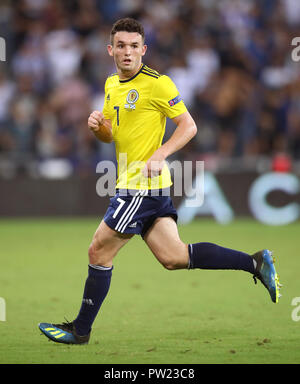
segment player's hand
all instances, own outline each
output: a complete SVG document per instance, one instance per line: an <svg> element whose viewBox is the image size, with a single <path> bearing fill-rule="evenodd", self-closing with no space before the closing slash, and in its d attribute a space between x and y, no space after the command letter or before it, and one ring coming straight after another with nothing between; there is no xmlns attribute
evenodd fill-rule
<svg viewBox="0 0 300 384"><path fill-rule="evenodd" d="M150 178L158 176L162 173L163 168L165 164L165 157L159 147L149 159L146 163L146 164L143 170L143 174L146 178Z"/></svg>
<svg viewBox="0 0 300 384"><path fill-rule="evenodd" d="M99 111L93 111L90 115L88 119L88 126L93 132L97 132L100 128L101 125L103 125L105 119L103 113Z"/></svg>

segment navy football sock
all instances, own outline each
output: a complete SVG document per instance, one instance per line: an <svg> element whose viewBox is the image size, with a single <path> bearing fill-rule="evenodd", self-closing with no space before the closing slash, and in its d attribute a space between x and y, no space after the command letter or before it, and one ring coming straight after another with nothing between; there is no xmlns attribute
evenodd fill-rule
<svg viewBox="0 0 300 384"><path fill-rule="evenodd" d="M202 269L220 269L243 270L254 274L255 269L254 266L253 258L249 255L245 253L231 249L222 247L215 244L204 242L200 242L202 243L190 244L188 245L190 261L189 265L189 269L199 268Z"/></svg>
<svg viewBox="0 0 300 384"><path fill-rule="evenodd" d="M82 303L79 313L77 317L74 321L75 328L78 335L87 335L90 331L93 323L98 313L102 303L106 296L109 290L113 267L109 268L99 266L89 265L88 276L85 285Z"/></svg>

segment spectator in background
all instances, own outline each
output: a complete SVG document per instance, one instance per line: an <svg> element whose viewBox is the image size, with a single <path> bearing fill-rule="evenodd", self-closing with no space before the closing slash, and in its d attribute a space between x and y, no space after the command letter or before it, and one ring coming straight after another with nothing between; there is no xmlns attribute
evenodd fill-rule
<svg viewBox="0 0 300 384"><path fill-rule="evenodd" d="M147 44L151 46L151 56L145 56L145 64L171 76L178 86L181 95L190 109L201 131L182 155L194 159L213 157L216 164L222 164L224 158L241 161L249 157L272 156L278 152L288 153L292 160L300 160L300 87L300 65L291 61L291 41L293 36L300 36L299 0L187 0L181 1L151 0L129 0L108 2L103 0L20 0L13 2L2 0L0 7L0 35L7 40L9 65L0 62L0 178L1 174L1 162L8 161L18 169L20 162L27 164L43 162L52 159L63 159L74 172L94 174L97 161L112 158L112 146L99 143L85 133L84 122L92 109L101 109L103 104L103 88L106 77L115 71L104 48L107 43L111 22L124 16L132 16L140 19L145 26L147 37ZM170 134L170 127L168 123L166 137Z"/></svg>
<svg viewBox="0 0 300 384"><path fill-rule="evenodd" d="M50 80L54 86L57 85L67 77L70 77L78 73L82 58L82 51L79 39L75 32L69 28L69 24L65 15L62 15L57 21L56 28L48 33L45 37L45 54L49 69Z"/></svg>
<svg viewBox="0 0 300 384"><path fill-rule="evenodd" d="M14 141L12 136L8 128L8 124L10 117L10 105L13 99L15 91L15 86L14 82L10 81L7 77L5 73L0 71L0 101L1 99L0 108L0 156L4 154L9 154L9 152L13 150L14 146Z"/></svg>
<svg viewBox="0 0 300 384"><path fill-rule="evenodd" d="M32 160L36 153L36 134L38 129L37 120L37 111L38 99L33 91L33 86L32 77L25 75L20 75L17 79L16 91L10 107L10 116L7 123L6 131L10 138L11 142L10 154L15 163L17 170L23 171L29 167Z"/></svg>

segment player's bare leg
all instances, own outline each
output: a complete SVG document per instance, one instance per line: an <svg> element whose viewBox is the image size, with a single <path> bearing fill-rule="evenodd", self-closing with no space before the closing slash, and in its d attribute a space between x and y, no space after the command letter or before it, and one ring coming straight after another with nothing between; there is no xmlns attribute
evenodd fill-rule
<svg viewBox="0 0 300 384"><path fill-rule="evenodd" d="M171 217L163 217L156 220L144 237L145 241L159 262L166 268L170 270L182 269L186 268L191 269L199 268L200 269L222 269L243 270L248 272L259 279L268 290L271 298L274 303L278 302L280 285L276 271L274 267L274 261L272 254L269 250L264 250L251 255L235 250L204 242L192 244L186 244L182 242L179 236L176 223Z"/></svg>
<svg viewBox="0 0 300 384"><path fill-rule="evenodd" d="M88 252L90 265L96 265L110 268L112 267L113 259L121 248L135 235L129 234L123 234L119 233L107 226L107 224L102 220L94 235L90 246Z"/></svg>
<svg viewBox="0 0 300 384"><path fill-rule="evenodd" d="M94 235L88 251L89 259L89 265L88 276L86 280L81 308L77 317L74 321L60 324L44 323L39 324L40 330L52 341L68 344L85 344L89 341L92 325L107 294L109 290L113 266L112 265L113 259L118 252L130 239L133 235L120 234L110 228L102 220Z"/></svg>
<svg viewBox="0 0 300 384"><path fill-rule="evenodd" d="M146 243L159 262L166 268L170 270L181 269L187 269L189 262L189 258L188 245L182 242L179 235L176 223L171 217L161 217L156 220L151 228L149 229L144 237Z"/></svg>

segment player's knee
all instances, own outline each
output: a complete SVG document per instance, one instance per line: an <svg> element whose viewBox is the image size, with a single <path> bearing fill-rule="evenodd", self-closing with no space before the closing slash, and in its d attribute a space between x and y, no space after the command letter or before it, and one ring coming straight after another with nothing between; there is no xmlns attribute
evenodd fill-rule
<svg viewBox="0 0 300 384"><path fill-rule="evenodd" d="M93 243L91 243L88 249L88 253L89 261L90 264L94 264L95 252Z"/></svg>
<svg viewBox="0 0 300 384"><path fill-rule="evenodd" d="M91 264L97 265L97 264L101 263L101 244L94 241L91 243L88 250L89 262Z"/></svg>
<svg viewBox="0 0 300 384"><path fill-rule="evenodd" d="M174 270L179 269L172 263L163 263L164 268L171 271L172 270Z"/></svg>
<svg viewBox="0 0 300 384"><path fill-rule="evenodd" d="M165 269L170 270L184 269L187 268L189 260L188 253L188 252L185 246L181 248L178 246L174 252L174 250L170 251L165 249L154 253L159 262L162 264Z"/></svg>
<svg viewBox="0 0 300 384"><path fill-rule="evenodd" d="M164 268L171 271L172 270L182 269L183 267L182 261L171 258L170 259L166 259L162 261L162 264Z"/></svg>

